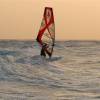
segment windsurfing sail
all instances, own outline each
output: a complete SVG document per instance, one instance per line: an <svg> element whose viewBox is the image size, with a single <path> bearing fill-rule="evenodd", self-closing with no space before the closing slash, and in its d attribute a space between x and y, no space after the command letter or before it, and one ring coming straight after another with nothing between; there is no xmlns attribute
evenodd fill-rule
<svg viewBox="0 0 100 100"><path fill-rule="evenodd" d="M55 41L55 26L53 13L53 9L50 7L45 7L44 13L40 28L37 36L37 40L41 47L42 47L45 42L48 46L46 50L48 51L46 52L49 52L52 56Z"/></svg>

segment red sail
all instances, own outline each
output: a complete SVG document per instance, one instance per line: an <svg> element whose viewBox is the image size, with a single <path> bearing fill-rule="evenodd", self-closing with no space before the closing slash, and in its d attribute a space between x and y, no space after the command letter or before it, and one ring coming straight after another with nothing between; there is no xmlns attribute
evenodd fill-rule
<svg viewBox="0 0 100 100"><path fill-rule="evenodd" d="M48 50L50 52L54 51L53 50L54 43L55 39L55 26L54 22L53 9L49 7L45 7L45 9L42 21L39 32L38 33L37 40L40 45L44 45L42 44L45 43L49 45Z"/></svg>

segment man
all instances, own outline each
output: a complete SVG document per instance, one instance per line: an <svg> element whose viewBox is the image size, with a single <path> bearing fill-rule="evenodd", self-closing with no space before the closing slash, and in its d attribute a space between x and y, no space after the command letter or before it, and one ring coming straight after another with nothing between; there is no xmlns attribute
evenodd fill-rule
<svg viewBox="0 0 100 100"><path fill-rule="evenodd" d="M37 39L37 43L38 42L41 44L42 48L40 54L42 56L46 57L46 52L48 55L50 59L51 57L51 53L47 50L48 46L49 45L45 43L41 43L40 39L37 37L36 41Z"/></svg>
<svg viewBox="0 0 100 100"><path fill-rule="evenodd" d="M45 48L46 50L46 44L44 44L42 45L41 54L39 55L46 57Z"/></svg>
<svg viewBox="0 0 100 100"><path fill-rule="evenodd" d="M41 51L41 54L39 55L46 57L46 52L48 55L50 59L51 57L51 53L47 50L48 46L46 43L43 43Z"/></svg>

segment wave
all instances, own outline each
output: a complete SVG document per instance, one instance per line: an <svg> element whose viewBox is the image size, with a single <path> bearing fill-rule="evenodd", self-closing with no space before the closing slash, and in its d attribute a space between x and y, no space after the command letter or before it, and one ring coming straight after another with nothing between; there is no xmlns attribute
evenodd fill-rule
<svg viewBox="0 0 100 100"><path fill-rule="evenodd" d="M53 56L50 60L47 56L47 59L43 58L39 55L40 51L38 44L32 41L18 41L20 42L14 41L10 41L4 42L6 41L1 41L0 44L0 98L6 100L57 100L55 99L64 100L70 99L72 100L76 100L74 99L80 100L84 99L85 96L85 100L90 100L99 99L99 93L100 87L98 83L100 79L99 75L100 71L99 65L100 67L100 48L100 42L90 41L84 42L86 41L74 41L56 42L56 44L54 50Z"/></svg>

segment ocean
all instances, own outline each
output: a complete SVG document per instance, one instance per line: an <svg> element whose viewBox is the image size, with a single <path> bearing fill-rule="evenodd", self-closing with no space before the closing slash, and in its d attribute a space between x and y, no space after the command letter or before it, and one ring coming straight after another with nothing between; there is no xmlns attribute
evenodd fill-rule
<svg viewBox="0 0 100 100"><path fill-rule="evenodd" d="M40 48L37 42L33 41L29 41L5 40L0 40L0 100L100 100L100 41L56 41L52 58L50 59L47 57L48 58L44 58L40 56Z"/></svg>

